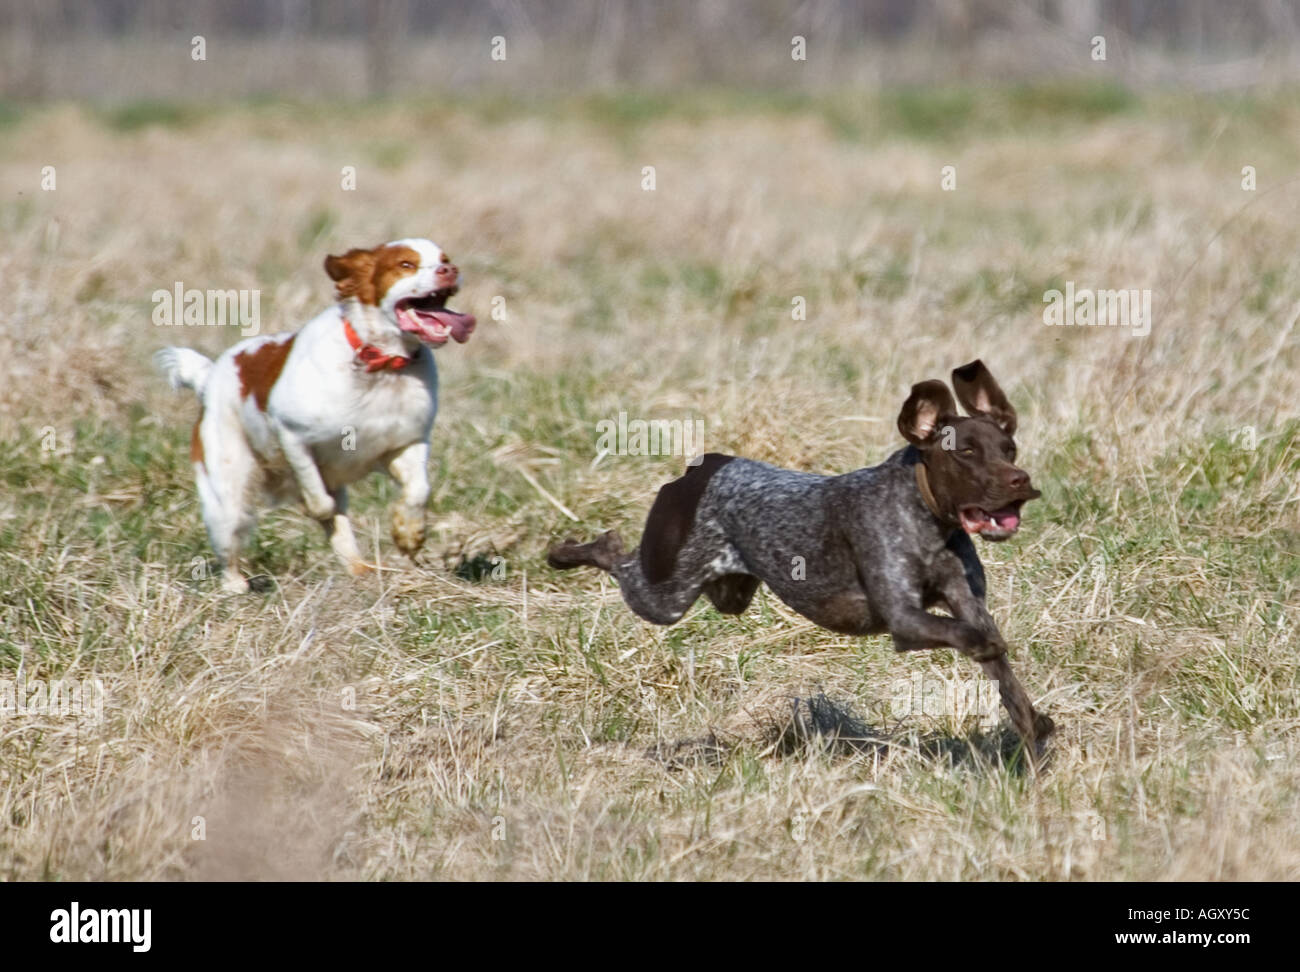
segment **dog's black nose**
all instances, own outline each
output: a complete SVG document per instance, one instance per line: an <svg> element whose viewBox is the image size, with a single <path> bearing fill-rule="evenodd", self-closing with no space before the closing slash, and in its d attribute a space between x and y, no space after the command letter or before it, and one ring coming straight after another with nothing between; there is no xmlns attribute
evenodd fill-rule
<svg viewBox="0 0 1300 972"><path fill-rule="evenodd" d="M1029 478L1028 474L1019 469L1013 471L1008 481L1009 488L1016 490L1024 489L1029 483Z"/></svg>

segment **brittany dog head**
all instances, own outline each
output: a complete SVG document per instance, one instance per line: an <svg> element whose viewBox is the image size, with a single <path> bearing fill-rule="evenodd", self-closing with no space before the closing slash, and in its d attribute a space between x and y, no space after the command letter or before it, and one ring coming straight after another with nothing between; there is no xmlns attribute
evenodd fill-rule
<svg viewBox="0 0 1300 972"><path fill-rule="evenodd" d="M374 318L375 313L403 333L434 347L445 344L450 337L461 343L467 340L477 323L473 315L453 311L446 306L447 300L458 292L461 280L458 268L436 244L427 239L409 238L383 244L372 249L354 248L340 256L330 255L325 259L324 268L334 282L340 302Z"/></svg>

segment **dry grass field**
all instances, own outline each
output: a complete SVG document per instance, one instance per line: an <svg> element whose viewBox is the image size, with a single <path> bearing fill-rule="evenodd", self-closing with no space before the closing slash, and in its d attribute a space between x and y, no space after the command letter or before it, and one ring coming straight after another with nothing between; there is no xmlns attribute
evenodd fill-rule
<svg viewBox="0 0 1300 972"><path fill-rule="evenodd" d="M1300 878L1300 219L1300 104L1292 93L1205 97L1060 86L781 97L717 93L419 103L53 106L0 110L0 584L0 679L102 681L103 713L0 712L0 876L7 879L932 879L1115 880ZM597 455L597 422L616 418L704 421L706 448L830 474L877 462L900 444L894 420L910 385L977 357L986 360L1020 411L1020 457L1043 491L1013 542L980 546L1015 671L1060 730L1047 768L1028 773L999 729L950 707L898 706L900 686L968 685L979 669L951 652L899 656L887 637L849 638L815 628L764 592L745 616L725 618L702 600L677 627L654 628L628 613L608 577L546 569L548 542L616 527L633 542L659 485L681 473L681 456ZM214 354L240 337L233 327L156 328L150 294L175 287L260 289L263 331L295 328L331 299L324 254L424 234L450 250L468 278L458 304L481 319L473 340L438 352L444 391L433 443L430 541L418 568L401 558L386 534L392 484L375 477L352 492L358 528L389 570L354 581L334 562L320 529L294 509L264 515L249 555L268 590L230 598L212 576L187 453L196 402L170 392L148 365L156 347L181 342ZM1151 333L1043 324L1043 293L1065 286L1152 290ZM794 701L824 694L868 723L884 745L854 749L790 731ZM356 166L356 190L340 188L342 167Z"/></svg>

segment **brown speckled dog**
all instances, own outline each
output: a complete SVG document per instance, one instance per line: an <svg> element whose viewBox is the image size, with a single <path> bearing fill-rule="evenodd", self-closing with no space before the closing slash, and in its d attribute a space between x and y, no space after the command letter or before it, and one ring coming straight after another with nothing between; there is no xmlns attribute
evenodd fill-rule
<svg viewBox="0 0 1300 972"><path fill-rule="evenodd" d="M702 593L723 613L743 613L761 581L794 610L827 629L850 634L890 633L898 651L950 647L967 654L994 680L1020 734L1035 752L1054 727L1050 717L1036 713L1005 659L1006 646L985 604L985 573L970 536L1001 542L1019 530L1022 504L1041 495L1015 461L1016 413L989 372L979 360L953 370L953 388L969 416L959 415L952 393L941 380L915 384L898 417L898 428L909 444L880 465L833 477L787 470L750 460L712 453L660 491L650 511L639 549L629 555L613 531L585 545L571 539L552 548L547 561L558 570L591 565L612 573L629 608L655 624L675 624ZM932 606L944 606L951 618L928 613Z"/></svg>

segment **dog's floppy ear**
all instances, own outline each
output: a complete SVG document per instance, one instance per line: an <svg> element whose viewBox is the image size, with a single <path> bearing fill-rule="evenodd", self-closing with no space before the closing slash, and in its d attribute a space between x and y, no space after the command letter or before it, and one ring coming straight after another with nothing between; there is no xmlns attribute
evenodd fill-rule
<svg viewBox="0 0 1300 972"><path fill-rule="evenodd" d="M323 263L325 271L335 283L339 298L356 297L364 303L374 303L374 290L372 276L376 262L374 253L370 250L354 247L341 256L328 255Z"/></svg>
<svg viewBox="0 0 1300 972"><path fill-rule="evenodd" d="M958 399L971 416L988 415L1009 435L1014 434L1017 426L1017 416L1014 408L982 361L978 359L952 371L953 386Z"/></svg>
<svg viewBox="0 0 1300 972"><path fill-rule="evenodd" d="M947 386L940 380L928 380L914 385L899 414L898 427L904 438L915 445L922 445L933 440L938 430L941 416L953 416L957 414L956 404Z"/></svg>

